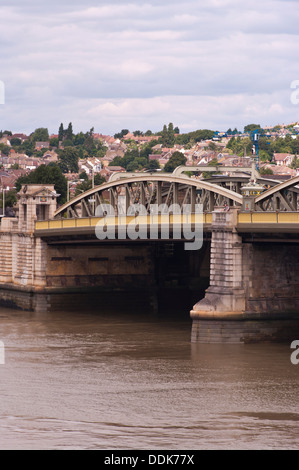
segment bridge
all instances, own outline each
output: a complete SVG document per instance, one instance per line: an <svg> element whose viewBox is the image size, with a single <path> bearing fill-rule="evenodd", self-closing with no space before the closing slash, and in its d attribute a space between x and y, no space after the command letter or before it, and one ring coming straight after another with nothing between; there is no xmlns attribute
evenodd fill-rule
<svg viewBox="0 0 299 470"><path fill-rule="evenodd" d="M173 305L190 312L192 323L192 342L243 342L284 339L298 330L299 298L299 176L279 182L260 176L253 168L247 168L215 167L219 173L206 179L197 178L198 167L180 167L172 174L153 172L116 174L108 182L79 195L57 208L55 186L45 185L23 186L19 194L19 217L2 219L0 237L0 301L5 304L38 311L62 308L77 308L81 300L82 305L113 305L132 306L137 309L158 311L160 303L171 310ZM197 249L186 248L186 233L196 236L196 230L200 230L201 242ZM138 293L141 300L137 303Z"/></svg>

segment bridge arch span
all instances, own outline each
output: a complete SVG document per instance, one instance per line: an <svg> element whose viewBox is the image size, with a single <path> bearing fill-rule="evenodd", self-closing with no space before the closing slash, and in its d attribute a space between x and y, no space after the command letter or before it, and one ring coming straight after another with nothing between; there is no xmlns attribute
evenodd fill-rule
<svg viewBox="0 0 299 470"><path fill-rule="evenodd" d="M95 216L95 208L101 204L108 203L112 205L117 213L117 203L120 196L122 196L127 206L138 202L144 205L148 211L151 204L159 204L166 203L167 205L176 204L191 204L192 208L197 203L203 205L203 210L207 212L213 211L215 206L220 206L224 204L242 206L242 195L230 190L208 182L191 178L186 176L176 176L164 174L144 174L141 176L134 176L126 177L97 186L77 196L60 207L54 214L54 218L65 217L70 218Z"/></svg>
<svg viewBox="0 0 299 470"><path fill-rule="evenodd" d="M255 206L256 210L261 211L265 211L269 210L276 211L280 211L297 212L299 209L299 187L297 186L299 182L299 174L298 176L291 178L286 181L281 182L265 191L255 198Z"/></svg>

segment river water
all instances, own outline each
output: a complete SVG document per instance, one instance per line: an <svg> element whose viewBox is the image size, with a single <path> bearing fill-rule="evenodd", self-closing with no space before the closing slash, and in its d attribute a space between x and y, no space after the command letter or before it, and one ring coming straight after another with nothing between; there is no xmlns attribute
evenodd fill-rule
<svg viewBox="0 0 299 470"><path fill-rule="evenodd" d="M94 312L78 313L55 313L40 315L0 308L0 340L4 343L5 363L0 365L0 449L104 449L133 450L270 449L295 449L299 447L299 365L293 365L290 360L291 350L289 344L217 345L190 344L191 323L189 319L119 314L114 315Z"/></svg>

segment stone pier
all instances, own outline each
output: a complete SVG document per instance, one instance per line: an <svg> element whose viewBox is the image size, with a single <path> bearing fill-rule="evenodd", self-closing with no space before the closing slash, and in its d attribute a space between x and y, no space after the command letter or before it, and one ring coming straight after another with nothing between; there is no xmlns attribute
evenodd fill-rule
<svg viewBox="0 0 299 470"><path fill-rule="evenodd" d="M242 235L236 231L237 224L238 208L231 207L227 212L224 208L217 209L213 212L211 246L210 273L210 284L203 299L196 303L190 313L193 321L192 328L192 342L211 343L215 342L242 343L265 341L287 341L299 335L299 245L268 240L263 243L243 239Z"/></svg>

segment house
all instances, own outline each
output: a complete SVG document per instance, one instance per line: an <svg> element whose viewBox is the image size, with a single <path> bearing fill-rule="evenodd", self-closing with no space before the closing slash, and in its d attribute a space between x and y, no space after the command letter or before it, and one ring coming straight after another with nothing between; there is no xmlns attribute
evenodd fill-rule
<svg viewBox="0 0 299 470"><path fill-rule="evenodd" d="M274 153L273 157L273 161L279 166L288 166L291 164L294 157L294 155L286 153Z"/></svg>
<svg viewBox="0 0 299 470"><path fill-rule="evenodd" d="M150 160L148 161L155 160L159 160L161 158L161 154L149 154L148 159Z"/></svg>
<svg viewBox="0 0 299 470"><path fill-rule="evenodd" d="M115 173L120 172L125 172L125 170L123 167L119 166L106 166L98 173L107 180L109 180L110 176Z"/></svg>
<svg viewBox="0 0 299 470"><path fill-rule="evenodd" d="M292 169L288 166L284 165L269 165L268 167L273 171L274 175L284 176L287 175L290 177L293 177L297 175L297 173L296 169Z"/></svg>
<svg viewBox="0 0 299 470"><path fill-rule="evenodd" d="M35 145L35 149L38 150L42 150L43 148L48 149L50 145L49 142L49 141L45 142L36 142Z"/></svg>
<svg viewBox="0 0 299 470"><path fill-rule="evenodd" d="M9 136L5 135L4 136L0 138L0 143L4 143L4 144L9 146L11 145L10 143Z"/></svg>
<svg viewBox="0 0 299 470"><path fill-rule="evenodd" d="M52 162L57 162L58 160L58 154L53 150L51 151L46 151L42 158L46 164Z"/></svg>
<svg viewBox="0 0 299 470"><path fill-rule="evenodd" d="M19 139L21 142L22 143L30 138L25 134L21 133L16 133L12 135L7 137L10 142L13 139Z"/></svg>

